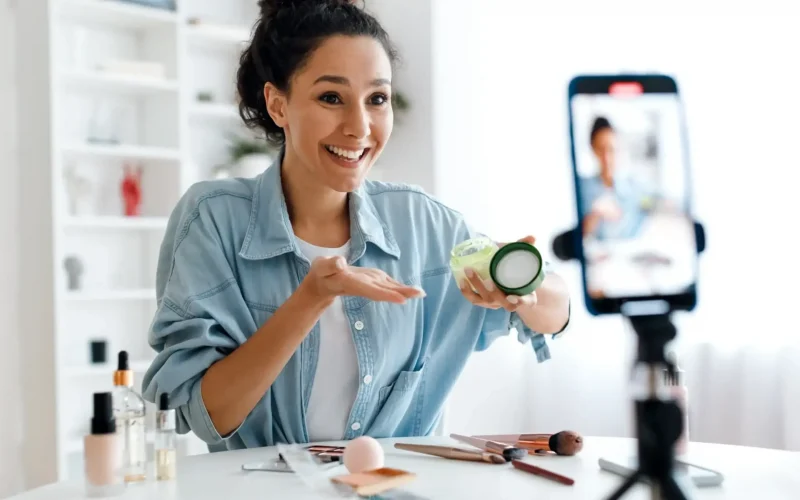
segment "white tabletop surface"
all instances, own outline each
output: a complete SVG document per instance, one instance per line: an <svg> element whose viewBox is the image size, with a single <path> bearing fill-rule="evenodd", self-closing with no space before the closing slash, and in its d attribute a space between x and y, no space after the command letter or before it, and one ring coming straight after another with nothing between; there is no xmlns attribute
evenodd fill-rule
<svg viewBox="0 0 800 500"><path fill-rule="evenodd" d="M427 499L575 499L588 500L605 498L620 485L621 477L599 469L598 457L623 458L635 452L635 440L615 438L586 438L584 449L575 457L545 456L529 456L525 460L575 479L575 485L567 486L514 469L510 464L496 465L443 459L394 449L393 442L408 442L465 446L445 437L380 440L385 450L385 465L416 473L417 478L402 490ZM243 472L240 467L246 463L265 461L276 457L278 451L272 447L185 457L179 464L177 480L170 482L150 482L130 487L118 498L130 500L159 499L197 500L214 499L300 499L322 498L310 491L296 474L283 472ZM776 500L800 498L800 453L784 451L713 444L691 443L686 461L722 472L725 478L721 486L693 490L692 497L700 500L723 499L727 500L752 499ZM82 485L78 483L59 483L35 489L12 498L16 500L69 500L85 498ZM640 484L623 498L634 500L650 498L648 489ZM347 472L342 465L329 474Z"/></svg>

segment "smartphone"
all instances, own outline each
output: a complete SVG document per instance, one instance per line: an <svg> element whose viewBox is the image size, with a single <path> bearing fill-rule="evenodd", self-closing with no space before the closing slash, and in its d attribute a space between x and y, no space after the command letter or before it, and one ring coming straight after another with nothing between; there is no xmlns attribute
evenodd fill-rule
<svg viewBox="0 0 800 500"><path fill-rule="evenodd" d="M627 75L579 75L570 80L568 92L569 127L571 154L578 219L576 254L581 262L584 297L587 308L592 315L658 313L694 309L697 299L698 246L691 203L690 167L683 105L676 81L670 76L657 74Z"/></svg>
<svg viewBox="0 0 800 500"><path fill-rule="evenodd" d="M724 480L724 476L720 472L693 464L688 463L676 460L674 468L676 475L683 478L687 478L697 487L711 487L721 485ZM627 460L619 462L601 457L598 461L600 468L618 475L626 477L630 476L638 468L638 462L636 458L629 456Z"/></svg>

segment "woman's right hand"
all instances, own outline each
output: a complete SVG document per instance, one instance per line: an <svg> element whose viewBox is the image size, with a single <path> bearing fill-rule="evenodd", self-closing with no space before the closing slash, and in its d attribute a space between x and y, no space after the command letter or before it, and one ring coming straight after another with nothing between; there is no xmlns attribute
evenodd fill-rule
<svg viewBox="0 0 800 500"><path fill-rule="evenodd" d="M403 304L407 299L424 297L425 293L421 288L405 285L392 278L384 272L378 269L348 266L344 258L337 256L335 257L319 257L313 261L309 272L304 281L315 295L323 299L332 299L337 296L347 295L364 297L370 300Z"/></svg>

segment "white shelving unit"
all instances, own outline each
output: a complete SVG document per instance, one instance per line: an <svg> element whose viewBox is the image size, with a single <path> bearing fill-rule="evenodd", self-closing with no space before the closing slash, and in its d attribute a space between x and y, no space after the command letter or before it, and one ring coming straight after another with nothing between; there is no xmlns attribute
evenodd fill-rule
<svg viewBox="0 0 800 500"><path fill-rule="evenodd" d="M175 11L118 0L26 0L18 3L19 75L20 103L21 185L25 223L20 232L22 255L20 302L23 320L21 347L23 359L41 361L23 369L25 420L27 429L25 455L37 463L37 477L26 478L29 485L82 477L82 438L88 429L93 391L110 390L116 354L122 348L130 353L138 387L154 355L146 340L155 309L155 274L159 249L173 205L192 183L211 177L213 167L227 161L227 140L232 132L242 130L235 98L235 73L243 43L247 41L258 13L257 0L179 0ZM125 165L142 168L141 216L124 215L121 185ZM69 255L79 258L84 268L79 289L69 290L64 261ZM107 364L91 365L89 358L89 341L104 338L108 343ZM183 454L205 453L205 445L191 434L181 440ZM74 204L70 186L79 186L87 194L83 203ZM132 62L153 64L134 71L124 71ZM68 181L67 174L81 178L80 185ZM212 100L199 100L200 93L213 96Z"/></svg>

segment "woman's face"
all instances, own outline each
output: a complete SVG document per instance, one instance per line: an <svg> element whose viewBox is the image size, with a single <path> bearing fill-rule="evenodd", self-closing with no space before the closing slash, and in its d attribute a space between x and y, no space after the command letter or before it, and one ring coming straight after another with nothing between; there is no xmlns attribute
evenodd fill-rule
<svg viewBox="0 0 800 500"><path fill-rule="evenodd" d="M600 164L601 173L606 176L614 176L616 143L614 131L607 128L600 131L596 134L592 143L592 148Z"/></svg>
<svg viewBox="0 0 800 500"><path fill-rule="evenodd" d="M391 105L391 63L381 43L369 37L355 37L335 36L323 42L291 79L289 96L282 96L266 87L265 92L270 113L286 134L287 156L294 155L309 176L340 192L350 192L357 188L382 151L391 134L393 126L393 111Z"/></svg>

